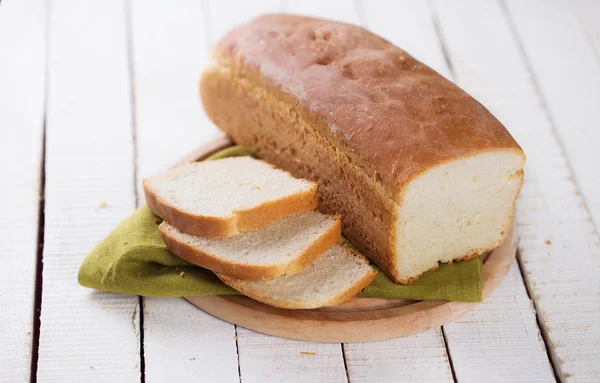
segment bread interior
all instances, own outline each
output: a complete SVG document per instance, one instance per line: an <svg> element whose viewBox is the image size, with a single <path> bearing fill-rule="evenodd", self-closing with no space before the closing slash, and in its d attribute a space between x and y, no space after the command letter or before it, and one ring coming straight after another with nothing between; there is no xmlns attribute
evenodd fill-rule
<svg viewBox="0 0 600 383"><path fill-rule="evenodd" d="M470 258L497 247L502 243L511 224L515 201L522 183L524 158L520 153L510 150L495 150L464 157L432 168L420 174L407 184L402 195L402 200L397 209L396 232L396 246L398 278L408 282L428 270L436 268L439 262L449 262L453 260Z"/></svg>

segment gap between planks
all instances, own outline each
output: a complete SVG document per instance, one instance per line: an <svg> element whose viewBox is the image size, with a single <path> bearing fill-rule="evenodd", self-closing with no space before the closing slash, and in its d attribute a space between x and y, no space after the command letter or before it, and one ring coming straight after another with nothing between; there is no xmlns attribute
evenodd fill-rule
<svg viewBox="0 0 600 383"><path fill-rule="evenodd" d="M46 114L48 95L48 68L49 44L49 8L44 9L44 72L44 101L41 156L40 173L40 189L38 219L38 230L37 241L38 245L36 257L36 265L35 288L33 317L33 327L32 331L33 337L32 341L30 379L31 382L37 382L37 377L38 365L41 318L42 291L43 285L42 277L43 271L44 229L45 231L45 194L46 174L45 170L46 162Z"/></svg>
<svg viewBox="0 0 600 383"><path fill-rule="evenodd" d="M557 367L552 354L552 345L545 327L538 314L538 309L531 286L531 282L524 271L524 266L521 259L520 251L518 249L517 254L517 260L521 276L525 282L525 287L529 298L533 303L536 314L536 319L542 338L544 342L548 358L556 381L559 382L561 381ZM503 0L500 1L502 11L506 19L512 34L518 36L514 23L506 7L506 2ZM520 38L515 38L515 43L524 61L528 72L533 74L533 69L524 51ZM560 139L554 122L551 115L547 112L547 117L549 120L562 151L564 152L564 144ZM546 110L547 106L542 93L538 91L538 94ZM539 90L539 85L533 76L531 80L535 88ZM567 156L566 161L571 174L574 172Z"/></svg>
<svg viewBox="0 0 600 383"><path fill-rule="evenodd" d="M126 47L127 51L127 64L129 75L129 86L131 106L132 141L133 149L133 188L134 198L136 209L140 206L138 194L138 157L137 134L136 102L135 93L135 71L133 65L133 48L132 23L131 0L125 0L124 4L125 20ZM140 367L140 379L141 383L146 383L145 371L144 324L144 297L138 295L139 317L139 345Z"/></svg>
<svg viewBox="0 0 600 383"><path fill-rule="evenodd" d="M3 135L0 141L0 179L5 181L0 186L0 209L6 218L0 225L0 258L3 264L0 273L2 295L0 300L4 310L0 317L0 380L34 380L35 374L40 302L39 293L40 256L43 243L43 176L45 70L47 42L45 38L46 19L44 2L40 0L23 2L9 2L0 6L0 123Z"/></svg>
<svg viewBox="0 0 600 383"><path fill-rule="evenodd" d="M35 292L34 299L33 319L31 356L30 381L37 382L38 361L39 353L40 325L43 280L42 282L43 266L44 234L45 222L45 165L46 143L46 137L45 132L46 128L45 115L44 117L42 139L42 147L40 173L40 195L38 217L38 227L37 242L38 246L36 256Z"/></svg>
<svg viewBox="0 0 600 383"><path fill-rule="evenodd" d="M518 264L518 269L522 279L525 281L525 287L528 297L533 304L536 314L535 316L537 325L540 330L541 335L544 342L545 347L547 356L551 366L554 376L556 382L560 382L559 374L556 367L552 357L551 348L551 343L546 332L542 323L537 313L537 307L535 307L535 302L534 297L529 285L527 277L524 272L520 254L519 250L517 248L517 255L516 259Z"/></svg>

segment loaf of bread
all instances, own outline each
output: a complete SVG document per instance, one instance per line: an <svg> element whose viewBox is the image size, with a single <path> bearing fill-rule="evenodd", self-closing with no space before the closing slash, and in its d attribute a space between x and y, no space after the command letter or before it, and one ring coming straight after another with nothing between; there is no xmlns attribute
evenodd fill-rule
<svg viewBox="0 0 600 383"><path fill-rule="evenodd" d="M343 215L343 233L361 250L374 261L397 283L409 283L426 271L437 267L439 263L472 258L501 244L511 224L516 199L523 180L524 153L505 128L479 103L455 85L389 42L359 27L325 20L289 15L268 15L256 19L231 31L214 48L200 82L203 104L210 118L239 144L252 148L262 158L291 173L318 183L319 208L324 212Z"/></svg>

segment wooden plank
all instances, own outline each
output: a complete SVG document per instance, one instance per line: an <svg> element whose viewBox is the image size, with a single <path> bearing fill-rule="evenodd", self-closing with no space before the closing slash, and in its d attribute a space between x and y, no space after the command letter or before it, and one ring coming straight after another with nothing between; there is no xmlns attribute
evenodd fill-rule
<svg viewBox="0 0 600 383"><path fill-rule="evenodd" d="M450 58L460 85L491 109L512 132L527 154L526 179L517 208L517 220L521 238L519 246L521 264L555 368L560 380L599 380L600 366L590 360L600 360L600 327L597 319L600 315L600 281L597 276L600 272L600 244L588 212L572 178L568 164L529 72L524 58L518 48L516 36L511 32L509 21L498 3L472 1L461 4L462 9L439 0L440 22ZM521 314L520 333L530 331L529 319ZM455 368L459 379L468 372L469 364L462 369L455 361ZM538 363L542 359L535 359L540 380L547 369ZM543 13L541 9L531 21L540 18ZM518 346L512 345L514 353L519 353ZM449 342L454 362L453 342ZM564 78L558 86L571 80ZM519 298L519 307L525 306ZM491 376L486 372L486 380Z"/></svg>
<svg viewBox="0 0 600 383"><path fill-rule="evenodd" d="M248 383L269 381L278 382L346 382L346 372L344 366L344 362L339 344L306 342L289 340L277 337L267 336L238 326L237 331L237 337L239 349L241 380Z"/></svg>
<svg viewBox="0 0 600 383"><path fill-rule="evenodd" d="M219 320L200 310L182 299L156 299L144 298L144 336L145 382L152 382L179 381L235 382L239 381L238 364L234 326L226 322Z"/></svg>
<svg viewBox="0 0 600 383"><path fill-rule="evenodd" d="M50 5L48 104L47 108L45 241L38 377L39 381L135 381L140 379L138 297L92 291L83 288L77 284L77 268L89 251L125 217L134 210L133 152L131 108L127 54L124 1L93 2L69 1L53 1Z"/></svg>
<svg viewBox="0 0 600 383"><path fill-rule="evenodd" d="M207 49L203 21L205 14L201 2L189 1L168 2L143 0L132 2L130 11L137 149L138 203L143 204L144 196L140 181L145 177L162 172L195 147L219 133L204 114L199 97L197 84ZM172 380L181 381L199 380L204 381L235 381L239 379L234 325L217 320L181 299L165 299L143 298L145 378L147 382Z"/></svg>
<svg viewBox="0 0 600 383"><path fill-rule="evenodd" d="M26 381L30 379L36 270L38 243L38 212L40 201L44 106L45 42L44 36L45 24L45 8L43 0L24 2L10 2L1 6L0 14L0 124L3 134L0 144L0 179L4 180L0 187L0 210L7 219L0 223L0 259L2 263L0 270L0 304L3 308L0 318L0 381Z"/></svg>
<svg viewBox="0 0 600 383"><path fill-rule="evenodd" d="M490 298L484 301L479 308L456 321L443 327L448 343L448 350L451 357L458 382L502 382L511 381L546 382L554 381L554 374L536 320L535 310L532 302L527 295L518 264L514 262L506 278Z"/></svg>
<svg viewBox="0 0 600 383"><path fill-rule="evenodd" d="M600 173L596 165L600 163L600 152L597 148L597 144L600 140L600 114L597 109L600 104L600 63L598 53L594 49L575 15L572 2L565 0L554 0L551 6L541 0L531 1L507 1L506 5L516 31L520 37L523 49L535 79L571 166L571 170L584 198L597 230L600 226Z"/></svg>
<svg viewBox="0 0 600 383"><path fill-rule="evenodd" d="M136 129L137 161L137 189L140 202L144 202L140 180L148 176L159 173L178 161L183 156L201 144L212 139L221 134L204 113L199 95L198 84L202 67L206 58L208 49L204 35L205 26L202 21L205 17L201 2L189 1L180 1L173 3L133 0L131 4L130 16L131 20L131 37Z"/></svg>
<svg viewBox="0 0 600 383"><path fill-rule="evenodd" d="M272 13L277 13L282 11L282 2L279 0L238 1L232 0L208 0L207 5L207 10L208 40L211 46L214 44L231 29L254 18L263 14Z"/></svg>
<svg viewBox="0 0 600 383"><path fill-rule="evenodd" d="M369 382L453 382L453 377L443 339L441 327L409 337L377 342L363 343L348 343L344 345L349 381Z"/></svg>

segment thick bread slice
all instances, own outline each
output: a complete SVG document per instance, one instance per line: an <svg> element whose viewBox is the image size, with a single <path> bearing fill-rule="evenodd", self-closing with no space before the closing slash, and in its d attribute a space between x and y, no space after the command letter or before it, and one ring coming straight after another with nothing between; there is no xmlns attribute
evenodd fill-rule
<svg viewBox="0 0 600 383"><path fill-rule="evenodd" d="M241 233L233 237L216 239L198 237L183 233L165 221L159 227L163 238L167 246L173 253L190 262L218 273L222 273L235 278L258 281L277 277L283 274L294 274L302 271L328 249L339 241L341 236L341 220L339 216L330 216L313 211L309 211L280 219L261 230Z"/></svg>
<svg viewBox="0 0 600 383"><path fill-rule="evenodd" d="M283 217L314 209L317 205L317 184L292 177L289 173L275 168L265 162L248 157L234 157L183 165L175 168L162 175L146 178L143 183L147 203L154 212L181 231L190 234L210 238L230 237L240 232L260 229Z"/></svg>
<svg viewBox="0 0 600 383"><path fill-rule="evenodd" d="M222 281L250 298L272 306L289 309L308 309L341 304L352 299L374 280L377 273L363 256L342 245L335 245L318 258L303 272L293 275L285 275L277 278L264 281L248 281L237 279L221 274L217 274Z"/></svg>

